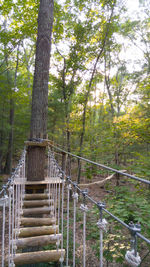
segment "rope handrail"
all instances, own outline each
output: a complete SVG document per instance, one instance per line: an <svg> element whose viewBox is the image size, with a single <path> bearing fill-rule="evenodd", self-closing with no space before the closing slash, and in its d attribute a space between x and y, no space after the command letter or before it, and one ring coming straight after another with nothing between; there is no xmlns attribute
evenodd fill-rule
<svg viewBox="0 0 150 267"><path fill-rule="evenodd" d="M78 198L78 193L81 193L83 198L83 204L81 204L80 208L80 210L82 205L83 217L83 266L85 266L86 260L86 213L85 207L87 207L86 204L86 199L87 199L94 204L98 208L99 212L100 219L97 223L97 225L99 229L99 251L100 267L103 267L103 232L107 232L107 226L108 222L103 217L103 212L105 212L115 220L125 227L125 228L129 230L131 237L131 246L130 250L127 250L125 255L125 259L128 263L130 266L134 266L136 267L140 265L141 261L141 257L140 257L138 252L137 251L137 237L138 237L143 240L148 244L150 244L150 240L142 235L140 232L141 230L141 225L138 223L132 223L127 224L107 210L105 207L105 203L96 201L91 197L88 194L88 192L85 188L84 190L80 188L78 184L76 182L72 181L71 175L67 175L63 168L61 168L57 162L54 157L54 155L52 152L53 162L55 163L61 174L60 178L61 178L64 183L64 179L65 179L67 184L68 194L69 196L69 189L70 191L69 185L71 186L73 194L72 196L74 200L73 209L73 222L74 220L73 227L73 266L75 266L75 246L76 224L76 204L75 199ZM67 206L67 218L69 217L68 210L68 203ZM68 257L66 262L68 263ZM69 201L69 198L66 200Z"/></svg>
<svg viewBox="0 0 150 267"><path fill-rule="evenodd" d="M0 198L1 196L9 187L13 182L16 175L20 167L20 166L22 163L23 158L26 150L25 151L25 147L21 155L21 158L18 163L17 167L16 167L14 172L12 172L10 178L8 178L8 182L4 185L3 186L0 192Z"/></svg>
<svg viewBox="0 0 150 267"><path fill-rule="evenodd" d="M116 216L114 215L105 208L104 207L102 208L103 210L104 211L114 219L125 227L129 230L131 230L131 227ZM67 176L66 179L81 193L84 191L77 185L77 184L72 181L70 177ZM98 207L99 207L99 202L97 202L93 199L87 194L86 193L85 198L87 198L89 200ZM150 244L150 240L145 237L141 234L140 233L136 233L137 236L142 239L147 243Z"/></svg>
<svg viewBox="0 0 150 267"><path fill-rule="evenodd" d="M65 179L63 178L65 177L67 181L71 184L81 193L82 193L85 191L79 187L78 184L73 181L72 181L71 177L66 175L64 171L61 169L56 160L55 161L55 162L57 166L59 169L59 170L62 174L62 175L61 179ZM129 230L131 230L131 227L116 216L114 215L106 209L103 206L102 209L103 210L108 214L114 219L125 227ZM87 194L85 194L85 198L87 198L89 200L98 207L99 207L99 202L97 202L91 197ZM150 240L145 237L141 234L140 233L136 233L136 235L142 239L147 243L150 244Z"/></svg>
<svg viewBox="0 0 150 267"><path fill-rule="evenodd" d="M126 173L123 172L113 168L107 166L93 161L77 155L73 154L70 152L68 152L62 149L57 147L52 144L49 145L51 146L57 150L69 155L76 158L92 164L107 170L112 171L119 174L130 178L131 179L133 179L146 184L150 185L150 181L136 176Z"/></svg>

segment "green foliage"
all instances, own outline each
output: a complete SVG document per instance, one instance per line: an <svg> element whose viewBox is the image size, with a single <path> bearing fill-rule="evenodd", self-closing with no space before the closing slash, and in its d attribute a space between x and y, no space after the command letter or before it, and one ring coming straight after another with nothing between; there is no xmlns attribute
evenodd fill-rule
<svg viewBox="0 0 150 267"><path fill-rule="evenodd" d="M150 206L149 193L149 189L145 189L145 186L142 187L141 184L133 183L127 185L129 186L124 185L118 186L120 187L111 188L111 193L105 199L106 204L106 208L114 215L120 219L127 224L132 221L133 223L140 222L142 230L141 233L148 238L150 238L150 223L149 225L150 219L149 212ZM107 262L119 263L124 264L121 266L127 266L125 263L125 255L126 251L130 249L130 242L131 236L128 230L108 215L107 213L103 212L103 217L107 219L108 224L107 231L104 235L104 256ZM99 212L96 206L89 213L87 219L87 240L90 240L93 251L99 258L99 232L96 226L96 222L99 218ZM138 239L139 246L137 251L143 256L143 245L145 250L150 248L145 242L144 244L142 240ZM146 264L142 266L147 266Z"/></svg>
<svg viewBox="0 0 150 267"><path fill-rule="evenodd" d="M134 183L129 186L124 186L116 187L114 193L106 199L110 212L111 212L122 220L126 223L129 224L132 220L134 223L139 222L140 222L142 229L142 233L148 237L149 239L150 235L149 227L150 225L150 220L149 213L148 211L150 207L149 194L149 189L146 190L145 186L140 185L142 184L137 184L137 181L135 186Z"/></svg>

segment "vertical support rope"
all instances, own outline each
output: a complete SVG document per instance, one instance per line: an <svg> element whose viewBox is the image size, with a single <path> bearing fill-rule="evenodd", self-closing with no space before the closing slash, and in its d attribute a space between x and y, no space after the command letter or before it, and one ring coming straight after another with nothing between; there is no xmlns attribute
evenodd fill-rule
<svg viewBox="0 0 150 267"><path fill-rule="evenodd" d="M12 195L12 190L13 190L11 186L10 186L8 190L9 192L9 241L8 256L8 266L10 266L10 262L11 260L10 256L11 252L11 231L12 217L11 209Z"/></svg>
<svg viewBox="0 0 150 267"><path fill-rule="evenodd" d="M61 256L60 261L61 263L61 267L63 266L64 257L62 252L63 250L63 234L64 228L63 230L64 224L63 219L64 221L63 215L64 201L64 172L62 175L62 203L61 218L61 232L62 236L61 243Z"/></svg>
<svg viewBox="0 0 150 267"><path fill-rule="evenodd" d="M54 194L55 192L54 197L55 197L54 200L54 212L55 222L57 218L57 168L55 164L55 180L54 183L55 181L54 186L54 192L55 190Z"/></svg>
<svg viewBox="0 0 150 267"><path fill-rule="evenodd" d="M13 186L12 199L12 241L10 242L12 242L11 246L12 244L11 250L12 248L11 253L11 264L13 264L13 260L14 250L14 241L13 243L14 239L14 200L15 196L14 189L14 184L13 182Z"/></svg>
<svg viewBox="0 0 150 267"><path fill-rule="evenodd" d="M17 233L19 231L20 219L20 183L18 186L18 213L17 226ZM19 176L19 181L20 179L20 175ZM18 173L20 174L20 172Z"/></svg>
<svg viewBox="0 0 150 267"><path fill-rule="evenodd" d="M74 212L73 217L73 267L75 267L75 257L76 243L76 204L78 200L78 194L77 192L73 192L73 196L72 194L73 200L73 210L74 210L73 214Z"/></svg>
<svg viewBox="0 0 150 267"><path fill-rule="evenodd" d="M87 266L86 265L86 213L88 210L87 206L85 204L81 204L80 208L83 212L83 267Z"/></svg>
<svg viewBox="0 0 150 267"><path fill-rule="evenodd" d="M70 195L70 191L72 188L71 189L71 184L68 184L67 189L67 238L66 253L66 267L68 266L69 254L69 207Z"/></svg>
<svg viewBox="0 0 150 267"><path fill-rule="evenodd" d="M16 242L16 238L17 230L16 232L17 226L17 219L18 213L17 215L18 211L18 207L17 209L18 204L17 200L18 192L18 188L16 183L15 190L16 188L15 195L15 200L14 205L15 215L14 219L15 223L15 240Z"/></svg>
<svg viewBox="0 0 150 267"><path fill-rule="evenodd" d="M59 189L58 194L58 230L59 228L58 232L59 230L58 234L60 231L60 178L59 180L59 186L58 191Z"/></svg>
<svg viewBox="0 0 150 267"><path fill-rule="evenodd" d="M57 213L57 179L56 181L57 177L56 165L54 165L54 215L55 221L56 223ZM56 234L56 226L55 228L55 236Z"/></svg>
<svg viewBox="0 0 150 267"><path fill-rule="evenodd" d="M50 147L48 147L48 163L47 172L47 176L49 181L47 191L48 189L48 197L49 201L50 213L51 215L51 203L50 199L51 201L50 194L50 175L51 167L50 163L51 163L50 151Z"/></svg>
<svg viewBox="0 0 150 267"><path fill-rule="evenodd" d="M47 177L49 177L50 165L50 150L48 146L48 153L47 166Z"/></svg>
<svg viewBox="0 0 150 267"><path fill-rule="evenodd" d="M87 266L86 265L86 214L88 210L88 208L86 204L86 196L88 192L88 190L86 189L82 191L83 199L83 204L81 204L80 208L83 212L83 267Z"/></svg>
<svg viewBox="0 0 150 267"><path fill-rule="evenodd" d="M103 267L103 231L104 230L100 229L100 253L99 251L100 255L100 267Z"/></svg>
<svg viewBox="0 0 150 267"><path fill-rule="evenodd" d="M3 217L2 232L2 267L4 267L5 257L5 230L6 216L6 202L8 198L6 194L6 192L5 190L3 201Z"/></svg>
<svg viewBox="0 0 150 267"><path fill-rule="evenodd" d="M58 199L57 201L58 196L58 192L57 183L56 181L56 192L55 196L56 194L55 205L55 221L57 221L57 207ZM58 179L58 175L57 174L57 179ZM58 181L58 180L57 180L57 181Z"/></svg>
<svg viewBox="0 0 150 267"><path fill-rule="evenodd" d="M107 231L106 226L107 228L107 222L104 218L103 220L103 208L105 208L105 204L101 202L99 202L97 203L100 213L100 218L98 222L97 223L98 228L99 226L100 234L100 249L99 253L100 257L99 255L100 261L100 267L103 267L103 231Z"/></svg>

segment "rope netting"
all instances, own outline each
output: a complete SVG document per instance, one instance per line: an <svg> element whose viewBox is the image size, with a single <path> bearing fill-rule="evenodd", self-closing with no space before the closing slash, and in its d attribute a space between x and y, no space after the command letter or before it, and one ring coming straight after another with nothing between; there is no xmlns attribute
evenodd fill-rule
<svg viewBox="0 0 150 267"><path fill-rule="evenodd" d="M6 185L4 185L0 193L0 203L1 203L3 207L2 228L2 259L1 263L2 267L7 266L11 266L11 267L15 266L14 263L14 255L15 257L17 247L16 246L16 240L18 239L20 224L20 217L22 214L23 200L25 192L25 163L26 151L24 150L18 165L11 177ZM8 244L5 242L7 242L6 235L8 232ZM8 228L6 228L6 221L8 221ZM6 257L6 252L8 248L8 254ZM8 261L8 265L6 263L6 258Z"/></svg>
<svg viewBox="0 0 150 267"><path fill-rule="evenodd" d="M48 181L46 192L48 196L50 212L49 213L49 217L54 219L55 236L57 235L56 249L61 249L60 265L68 267L72 265L73 267L78 266L77 259L77 241L77 232L78 228L77 217L77 213L80 211L82 215L82 230L80 236L80 242L82 246L82 262L80 266L87 267L87 257L88 253L87 248L87 232L88 216L92 216L90 205L97 208L99 218L96 220L94 225L99 233L99 264L95 266L104 267L104 255L103 251L104 247L104 235L109 235L108 227L109 223L105 216L106 213L115 220L129 230L131 237L131 248L126 250L125 259L129 266L140 266L141 259L137 250L137 239L140 238L150 244L150 240L141 235L141 225L132 223L128 225L108 211L105 206L105 203L95 201L89 194L87 189L81 189L77 183L70 177L66 173L65 165L62 169L56 160L54 151L48 146L47 169L47 175L46 179ZM16 245L20 230L20 223L23 212L23 206L25 193L26 175L25 171L26 169L25 162L26 164L26 152L25 149L15 171L12 175L8 182L2 189L0 193L0 202L3 209L2 232L2 267L8 266L11 267L15 266L14 259L17 249ZM6 243L6 214L8 214L8 234L9 238L8 243L8 254L5 253ZM66 250L66 255L64 258L64 246ZM7 257L7 264L6 265L6 259Z"/></svg>

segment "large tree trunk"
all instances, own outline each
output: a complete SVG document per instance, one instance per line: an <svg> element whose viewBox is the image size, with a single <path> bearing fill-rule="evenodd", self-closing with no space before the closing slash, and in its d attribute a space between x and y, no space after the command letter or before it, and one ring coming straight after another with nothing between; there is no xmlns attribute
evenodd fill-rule
<svg viewBox="0 0 150 267"><path fill-rule="evenodd" d="M32 97L32 107L31 120L30 137L33 142L35 138L38 142L38 138L45 139L47 134L47 121L48 99L48 87L49 73L50 59L51 43L51 39L53 20L53 4L54 6L53 0L41 0L40 3L38 18L38 33L36 47L36 52L35 67L33 88ZM45 154L45 147L35 146L28 146L28 159L27 180L40 180L44 179Z"/></svg>

